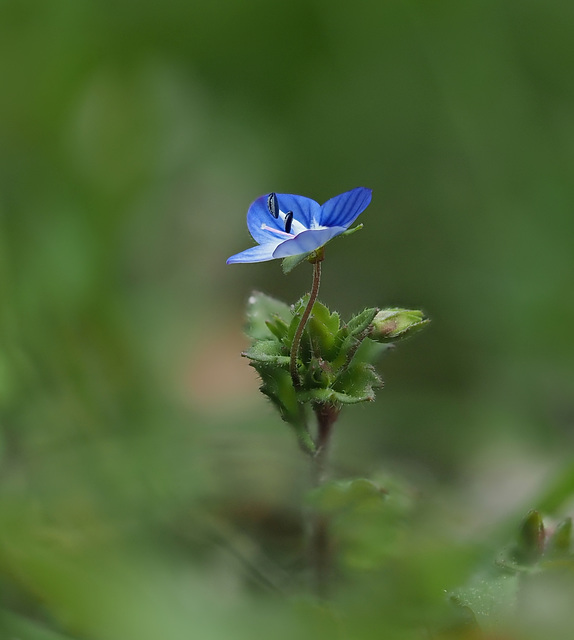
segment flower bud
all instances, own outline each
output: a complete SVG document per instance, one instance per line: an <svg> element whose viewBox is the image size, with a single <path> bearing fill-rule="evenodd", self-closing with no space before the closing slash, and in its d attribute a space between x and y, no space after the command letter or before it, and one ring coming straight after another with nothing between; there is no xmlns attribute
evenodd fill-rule
<svg viewBox="0 0 574 640"><path fill-rule="evenodd" d="M515 560L520 564L526 565L535 563L541 557L544 550L545 536L545 529L542 518L539 512L535 510L531 510L521 524L518 534L517 544L514 550Z"/></svg>
<svg viewBox="0 0 574 640"><path fill-rule="evenodd" d="M396 342L412 335L428 324L431 320L424 318L422 310L410 310L398 308L392 308L390 309L383 309L376 314L372 322L372 327L369 337L379 342Z"/></svg>
<svg viewBox="0 0 574 640"><path fill-rule="evenodd" d="M549 541L548 548L549 555L556 557L559 556L566 556L570 553L572 537L572 518L568 517L566 519L558 523Z"/></svg>

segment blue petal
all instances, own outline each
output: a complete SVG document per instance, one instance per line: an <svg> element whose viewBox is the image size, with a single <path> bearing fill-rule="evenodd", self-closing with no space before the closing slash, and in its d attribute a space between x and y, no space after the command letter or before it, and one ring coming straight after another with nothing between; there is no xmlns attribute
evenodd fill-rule
<svg viewBox="0 0 574 640"><path fill-rule="evenodd" d="M261 228L263 224L284 232L285 223L281 218L275 219L269 211L267 204L268 193L253 202L249 208L247 215L247 223L249 231L255 241L262 244L282 239L272 232ZM293 211L293 218L307 228L311 227L313 222L318 224L321 209L319 203L307 197L291 194L277 194L280 210L284 212Z"/></svg>
<svg viewBox="0 0 574 640"><path fill-rule="evenodd" d="M249 231L254 240L260 244L264 244L272 242L277 243L282 239L272 232L261 228L263 224L284 232L284 222L280 219L275 219L269 211L267 204L268 194L260 197L250 205L247 215L247 223ZM282 202L279 200L280 206Z"/></svg>
<svg viewBox="0 0 574 640"><path fill-rule="evenodd" d="M304 231L293 238L280 243L273 252L273 258L283 258L313 251L324 245L330 240L345 231L346 227L332 227L327 229L310 230Z"/></svg>
<svg viewBox="0 0 574 640"><path fill-rule="evenodd" d="M311 228L313 222L319 225L319 219L321 207L317 202L309 198L303 196L291 194L283 194L277 194L280 209L284 212L293 211L293 217L307 228Z"/></svg>
<svg viewBox="0 0 574 640"><path fill-rule="evenodd" d="M275 257L273 254L278 244L277 242L273 242L255 246L234 255L227 259L227 264L236 263L249 263L266 261L271 260Z"/></svg>
<svg viewBox="0 0 574 640"><path fill-rule="evenodd" d="M320 221L320 225L329 227L338 226L348 228L354 221L366 208L371 203L372 191L363 187L359 187L339 195L329 200L321 206Z"/></svg>

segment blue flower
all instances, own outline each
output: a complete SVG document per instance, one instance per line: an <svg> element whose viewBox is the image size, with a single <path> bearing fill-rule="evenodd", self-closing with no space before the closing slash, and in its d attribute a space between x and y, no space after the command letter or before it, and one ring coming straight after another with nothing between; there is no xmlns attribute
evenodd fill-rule
<svg viewBox="0 0 574 640"><path fill-rule="evenodd" d="M247 215L247 223L250 234L258 244L228 258L227 263L252 263L309 253L318 249L335 237L343 233L367 207L371 200L371 189L360 187L339 195L320 205L312 199L297 195L273 193L259 197L249 208Z"/></svg>

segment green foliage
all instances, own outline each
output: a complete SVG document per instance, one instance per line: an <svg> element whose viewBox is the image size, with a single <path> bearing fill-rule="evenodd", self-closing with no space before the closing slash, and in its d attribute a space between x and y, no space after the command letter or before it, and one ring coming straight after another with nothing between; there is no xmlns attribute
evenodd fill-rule
<svg viewBox="0 0 574 640"><path fill-rule="evenodd" d="M308 499L309 504L329 518L331 529L340 553L338 560L341 570L372 570L383 567L396 551L405 520L412 514L413 503L408 495L409 491L403 482L386 477L381 483L364 478L353 479L330 481L310 492Z"/></svg>
<svg viewBox="0 0 574 640"><path fill-rule="evenodd" d="M372 365L373 361L380 355L380 349L360 349L363 342L372 342L368 336L378 310L374 308L367 309L352 317L346 324L342 324L338 313L332 312L321 302L315 302L308 322L303 333L297 367L301 380L300 388L296 390L289 383L290 352L294 336L309 298L306 294L292 308L262 293L253 293L249 299L247 313L247 333L252 339L252 345L243 355L249 358L263 380L262 390L278 407L283 419L293 424L300 424L300 413L293 402L330 403L335 405L352 404L375 400L375 389L382 387L382 381Z"/></svg>
<svg viewBox="0 0 574 640"><path fill-rule="evenodd" d="M503 621L507 623L515 617L521 615L525 600L538 590L539 583L559 585L563 575L574 576L574 555L572 551L572 521L570 516L556 524L553 531L546 526L539 511L531 510L520 525L516 534L514 543L489 568L481 568L471 579L466 587L458 589L451 595L451 600L454 605L470 610L478 625L486 630L495 628L497 624ZM570 586L574 584L570 579ZM538 592L537 597L543 595Z"/></svg>
<svg viewBox="0 0 574 640"><path fill-rule="evenodd" d="M1 286L0 421L0 638L5 639L177 640L181 639L416 640L470 639L473 618L493 630L481 637L511 640L572 640L571 562L552 548L563 549L574 492L574 465L570 461L574 393L572 157L574 94L573 4L567 0L435 2L282 3L170 0L164 3L102 2L7 0L0 3L0 282ZM340 429L333 467L354 474L377 468L396 468L415 484L418 507L393 524L336 513L337 541L347 558L345 530L363 547L386 546L388 563L342 580L332 602L317 604L300 588L303 540L298 500L308 473L244 384L237 321L246 295L254 285L280 291L278 264L228 272L222 263L246 238L243 213L256 193L275 188L314 195L318 201L360 183L373 187L375 197L358 242L330 244L327 288L337 293L338 309L357 309L364 301L419 302L433 311L437 330L386 363L393 386L380 405L355 408L359 430ZM544 514L546 546L542 557L516 574L492 565L492 550L510 539L499 535L532 506ZM453 614L466 628L459 633L435 633L449 618L445 592L472 582L467 575L480 575L493 589L478 590L472 604L480 614L456 608ZM366 338L354 357L374 363L386 347ZM511 605L517 581L524 584L514 619ZM398 490L378 481L388 492L379 505L389 507ZM296 47L279 38L278 32L298 34ZM287 402L290 378L283 375L281 397ZM320 363L313 362L310 378L321 379ZM482 593L498 606L480 607Z"/></svg>
<svg viewBox="0 0 574 640"><path fill-rule="evenodd" d="M254 340L263 340L269 337L269 332L274 333L277 328L283 324L288 324L291 320L291 314L289 306L285 303L260 292L253 292L249 298L246 311L246 315L247 321L245 329L247 335Z"/></svg>
<svg viewBox="0 0 574 640"><path fill-rule="evenodd" d="M20 640L74 640L71 636L60 634L49 629L20 615L15 614L9 611L0 609L0 637L7 638L17 638Z"/></svg>
<svg viewBox="0 0 574 640"><path fill-rule="evenodd" d="M272 363L278 365L288 365L290 360L289 356L281 355L281 352L277 348L276 342L272 340L261 340L254 343L251 348L246 351L243 355L255 362L268 363Z"/></svg>
<svg viewBox="0 0 574 640"><path fill-rule="evenodd" d="M381 355L383 349L369 337L375 329L373 322L380 312L375 308L365 309L343 324L338 313L332 312L321 302L315 301L302 335L297 356L294 362L299 383L294 385L291 352L296 333L309 301L308 293L290 308L285 304L260 292L254 292L248 300L246 333L252 340L251 345L243 354L258 372L262 382L260 389L278 409L282 419L293 427L303 449L310 454L316 452L316 446L308 430L306 403L314 407L331 406L338 413L340 407L374 400L377 389L384 385L372 363ZM403 320L396 339L401 339L410 329L409 322ZM420 325L421 312L402 312L416 316ZM387 335L384 342L389 342Z"/></svg>

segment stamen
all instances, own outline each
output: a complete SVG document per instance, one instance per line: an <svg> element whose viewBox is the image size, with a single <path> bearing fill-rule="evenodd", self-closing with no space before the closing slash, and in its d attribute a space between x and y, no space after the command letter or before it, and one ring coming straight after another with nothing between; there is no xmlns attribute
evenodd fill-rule
<svg viewBox="0 0 574 640"><path fill-rule="evenodd" d="M290 233L284 231L273 227L271 227L265 224L261 224L261 229L277 234L283 237L290 238L294 237L294 235Z"/></svg>
<svg viewBox="0 0 574 640"><path fill-rule="evenodd" d="M268 209L271 215L276 219L278 218L279 214L279 205L276 193L273 192L268 195L267 202Z"/></svg>
<svg viewBox="0 0 574 640"><path fill-rule="evenodd" d="M290 234L293 217L293 213L294 212L290 211L286 213L285 218L285 232Z"/></svg>

